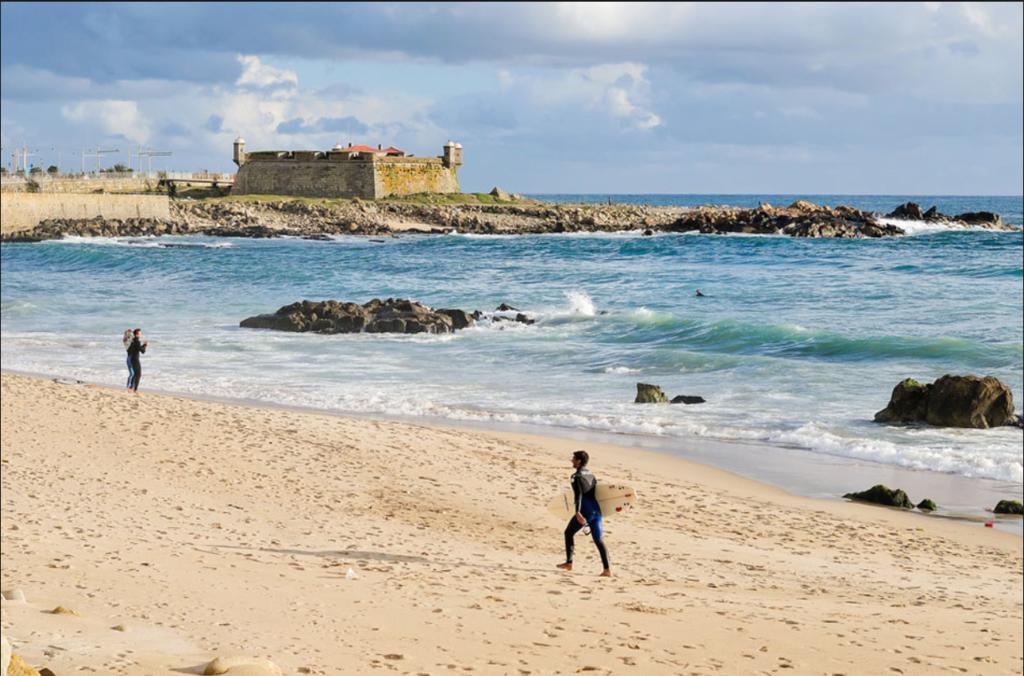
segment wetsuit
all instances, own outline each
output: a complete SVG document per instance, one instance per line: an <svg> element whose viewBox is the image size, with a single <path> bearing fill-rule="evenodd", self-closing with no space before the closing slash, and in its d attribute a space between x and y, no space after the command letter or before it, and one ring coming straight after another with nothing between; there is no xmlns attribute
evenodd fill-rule
<svg viewBox="0 0 1024 676"><path fill-rule="evenodd" d="M131 354L128 351L127 355L126 360L128 371L128 375L126 387L130 389L134 378L134 372Z"/></svg>
<svg viewBox="0 0 1024 676"><path fill-rule="evenodd" d="M603 525L601 511L595 495L597 481L593 474L585 467L580 467L571 477L576 512L582 514L591 530L591 535L598 550L605 570L610 569L607 551L603 541ZM574 535L583 527L573 515L565 530L566 562L570 564L573 560L574 544Z"/></svg>
<svg viewBox="0 0 1024 676"><path fill-rule="evenodd" d="M142 344L138 337L134 337L128 348L128 360L130 372L129 388L137 391L142 372L140 354L145 353L146 346Z"/></svg>

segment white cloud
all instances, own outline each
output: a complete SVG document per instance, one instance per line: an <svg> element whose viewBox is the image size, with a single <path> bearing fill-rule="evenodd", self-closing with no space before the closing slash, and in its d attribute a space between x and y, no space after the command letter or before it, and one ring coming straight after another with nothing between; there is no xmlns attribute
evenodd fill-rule
<svg viewBox="0 0 1024 676"><path fill-rule="evenodd" d="M148 143L152 134L149 122L141 115L136 101L124 100L88 100L62 106L61 111L63 117L71 122L96 124L107 134L120 135L135 143Z"/></svg>
<svg viewBox="0 0 1024 676"><path fill-rule="evenodd" d="M235 83L239 86L251 86L261 88L280 86L298 86L298 76L294 71L279 69L261 62L260 57L253 55L243 55L239 54L236 59L243 67L243 71Z"/></svg>
<svg viewBox="0 0 1024 676"><path fill-rule="evenodd" d="M646 66L641 63L610 63L564 71L541 71L541 73L513 75L506 72L501 77L502 89L513 98L523 98L531 107L539 109L583 106L591 110L597 110L612 118L627 121L630 127L641 130L654 128L662 124L662 118L648 107L650 84L646 78ZM518 87L522 92L508 91Z"/></svg>

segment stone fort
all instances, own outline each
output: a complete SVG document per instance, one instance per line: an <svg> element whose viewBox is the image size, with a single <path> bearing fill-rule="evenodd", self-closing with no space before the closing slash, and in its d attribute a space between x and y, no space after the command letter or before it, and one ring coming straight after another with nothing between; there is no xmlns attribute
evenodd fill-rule
<svg viewBox="0 0 1024 676"><path fill-rule="evenodd" d="M440 157L414 157L394 147L384 148L359 145L337 146L327 151L268 151L246 152L244 139L240 137L234 141L233 160L239 167L231 193L235 195L254 194L305 196L314 197L355 197L370 199L418 193L459 193L457 170L462 164L462 145L448 140Z"/></svg>

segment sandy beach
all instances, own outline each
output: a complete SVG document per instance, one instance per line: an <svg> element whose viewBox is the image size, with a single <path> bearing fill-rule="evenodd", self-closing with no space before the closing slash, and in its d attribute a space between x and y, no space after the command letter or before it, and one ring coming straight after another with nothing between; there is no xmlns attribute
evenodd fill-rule
<svg viewBox="0 0 1024 676"><path fill-rule="evenodd" d="M578 537L576 571L562 574L562 527L543 507L567 482L572 441L238 406L2 374L2 587L23 592L26 601L3 601L3 631L26 662L57 673L200 673L214 657L269 660L285 674L408 673L863 674L1022 673L1022 539L1008 533L860 505L807 499L683 460L631 449L589 443L593 470L604 481L628 482L639 490L640 508L605 522L615 578L599 579L600 564L589 538ZM227 673L278 673L267 665ZM76 614L47 613L60 605Z"/></svg>

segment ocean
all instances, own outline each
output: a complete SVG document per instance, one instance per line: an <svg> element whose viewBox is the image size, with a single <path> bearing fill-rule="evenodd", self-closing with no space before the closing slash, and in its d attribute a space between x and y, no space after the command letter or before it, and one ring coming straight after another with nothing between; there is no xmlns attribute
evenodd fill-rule
<svg viewBox="0 0 1024 676"><path fill-rule="evenodd" d="M142 389L253 400L336 411L560 430L650 441L681 448L704 441L739 444L763 463L776 449L998 482L1020 493L1024 436L1019 429L967 430L873 424L895 384L907 377L929 382L946 373L994 375L1013 388L1018 413L1024 400L1024 234L913 224L909 236L874 240L812 240L783 237L620 233L525 236L409 235L378 242L364 237L339 237L331 241L226 239L200 237L83 239L1 245L2 368L119 386L127 378L121 335L126 328L142 326L151 344L143 362ZM366 300L405 296L432 306L492 310L503 301L538 317L536 325L486 324L446 336L314 335L239 329L239 320L303 299ZM1015 225L1022 225L1022 197L774 195L542 195L550 201L630 202L666 205L785 205L797 199L887 212L907 200L946 213L989 210ZM670 395L700 395L708 401L696 406L643 406L632 404L638 382L658 384Z"/></svg>

